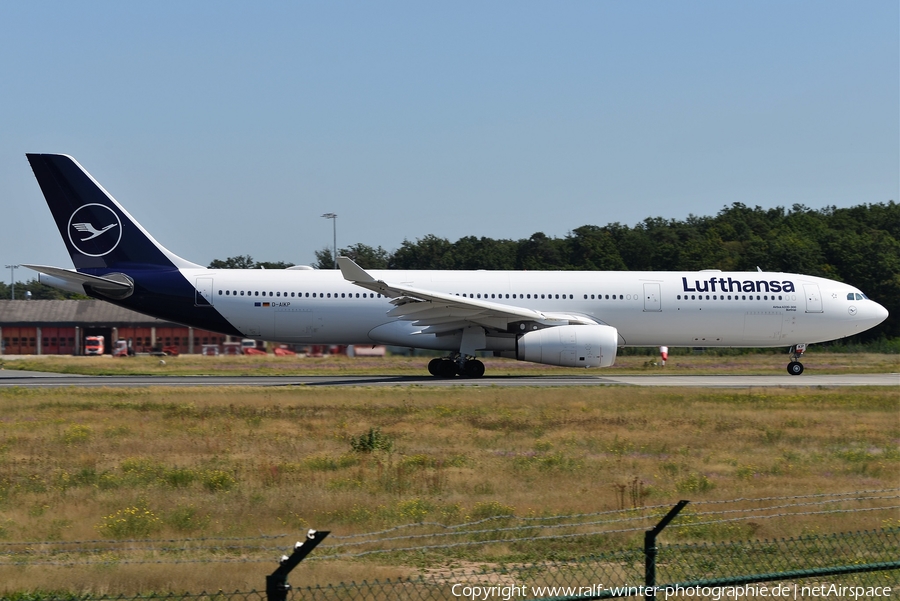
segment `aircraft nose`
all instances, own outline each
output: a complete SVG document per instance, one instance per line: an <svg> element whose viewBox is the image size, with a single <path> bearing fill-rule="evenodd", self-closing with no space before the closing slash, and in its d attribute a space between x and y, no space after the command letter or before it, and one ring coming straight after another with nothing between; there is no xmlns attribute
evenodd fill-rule
<svg viewBox="0 0 900 601"><path fill-rule="evenodd" d="M889 315L888 311L885 307L878 303L874 303L874 312L873 310L874 318L877 320L876 323L880 323L887 319Z"/></svg>

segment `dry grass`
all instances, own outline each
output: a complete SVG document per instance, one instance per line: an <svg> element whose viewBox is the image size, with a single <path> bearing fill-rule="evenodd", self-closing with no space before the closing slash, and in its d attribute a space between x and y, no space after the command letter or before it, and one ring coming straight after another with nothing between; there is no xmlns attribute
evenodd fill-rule
<svg viewBox="0 0 900 601"><path fill-rule="evenodd" d="M897 486L900 473L900 399L895 388L739 391L623 388L532 389L298 388L2 390L0 399L0 541L47 540L69 541L114 538L183 538L288 533L294 536L311 526L343 535L423 520L454 523L512 510L518 516L592 512L644 505L672 504L682 497L695 501L865 490ZM68 567L0 566L0 590L62 589L109 593L261 588L274 563L74 566ZM450 561L538 560L542 552L534 546L505 543L423 555L306 563L292 580L304 584L402 576ZM720 527L667 532L668 541L774 537L873 528L898 523L896 510L741 522ZM353 452L350 439L375 429L393 444L389 451ZM597 541L576 539L553 547L558 557L590 553ZM225 553L232 558L277 557L279 551ZM604 543L634 546L640 536L628 535ZM145 514L122 521L134 508Z"/></svg>
<svg viewBox="0 0 900 601"><path fill-rule="evenodd" d="M163 366L157 357L112 358L107 357L44 356L0 357L0 368L98 375L406 375L426 376L429 357L364 357L328 356L320 358L260 356L230 356L208 357L197 355L186 355L166 358ZM598 370L589 370L548 366L505 359L484 358L488 376L521 375L612 375L658 373L691 375L710 374L782 374L789 360L785 351L768 353L723 355L709 354L673 354L664 368L657 365L658 356L618 356L614 367ZM804 364L810 374L877 373L892 373L900 371L900 355L869 353L825 353L812 350L805 355Z"/></svg>

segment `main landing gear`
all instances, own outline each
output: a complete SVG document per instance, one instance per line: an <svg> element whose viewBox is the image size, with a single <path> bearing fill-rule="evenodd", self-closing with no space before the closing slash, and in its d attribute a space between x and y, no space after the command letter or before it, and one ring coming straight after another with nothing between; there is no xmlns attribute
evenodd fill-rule
<svg viewBox="0 0 900 601"><path fill-rule="evenodd" d="M485 365L480 361L473 358L465 358L460 355L448 357L432 359L428 365L428 370L433 376L441 378L451 378L458 375L463 377L472 378L479 378L483 376L485 371Z"/></svg>
<svg viewBox="0 0 900 601"><path fill-rule="evenodd" d="M806 349L806 344L798 344L791 347L790 354L790 361L787 367L787 370L790 375L799 375L803 373L804 369L803 365L799 361Z"/></svg>

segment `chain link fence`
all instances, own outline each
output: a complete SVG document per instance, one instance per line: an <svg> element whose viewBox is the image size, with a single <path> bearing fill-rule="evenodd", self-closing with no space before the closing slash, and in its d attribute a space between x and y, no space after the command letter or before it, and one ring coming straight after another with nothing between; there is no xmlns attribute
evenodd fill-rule
<svg viewBox="0 0 900 601"><path fill-rule="evenodd" d="M658 598L679 598L708 598L702 591L712 592L717 587L780 582L786 587L820 586L855 587L880 587L900 585L900 528L771 540L706 544L659 545L656 569L660 588ZM327 585L311 587L296 586L286 593L289 601L379 601L383 600L434 601L466 599L545 600L645 597L645 549L633 549L605 553L568 561L553 561L503 566L491 569L456 569L432 570L418 578ZM75 595L27 594L2 597L11 601L208 601L263 601L271 598L264 591L230 592L214 593L97 597ZM302 579L300 572L293 579Z"/></svg>

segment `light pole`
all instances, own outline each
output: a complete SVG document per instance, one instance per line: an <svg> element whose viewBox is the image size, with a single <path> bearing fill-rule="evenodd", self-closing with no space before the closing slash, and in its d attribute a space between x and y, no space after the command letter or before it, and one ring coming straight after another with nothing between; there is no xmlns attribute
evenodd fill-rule
<svg viewBox="0 0 900 601"><path fill-rule="evenodd" d="M4 266L10 270L11 276L11 300L15 300L14 287L14 269L19 268L19 265L8 264Z"/></svg>
<svg viewBox="0 0 900 601"><path fill-rule="evenodd" d="M320 216L333 221L333 268L336 269L338 268L337 263L337 257L336 234L336 220L338 215L334 213L326 213Z"/></svg>

